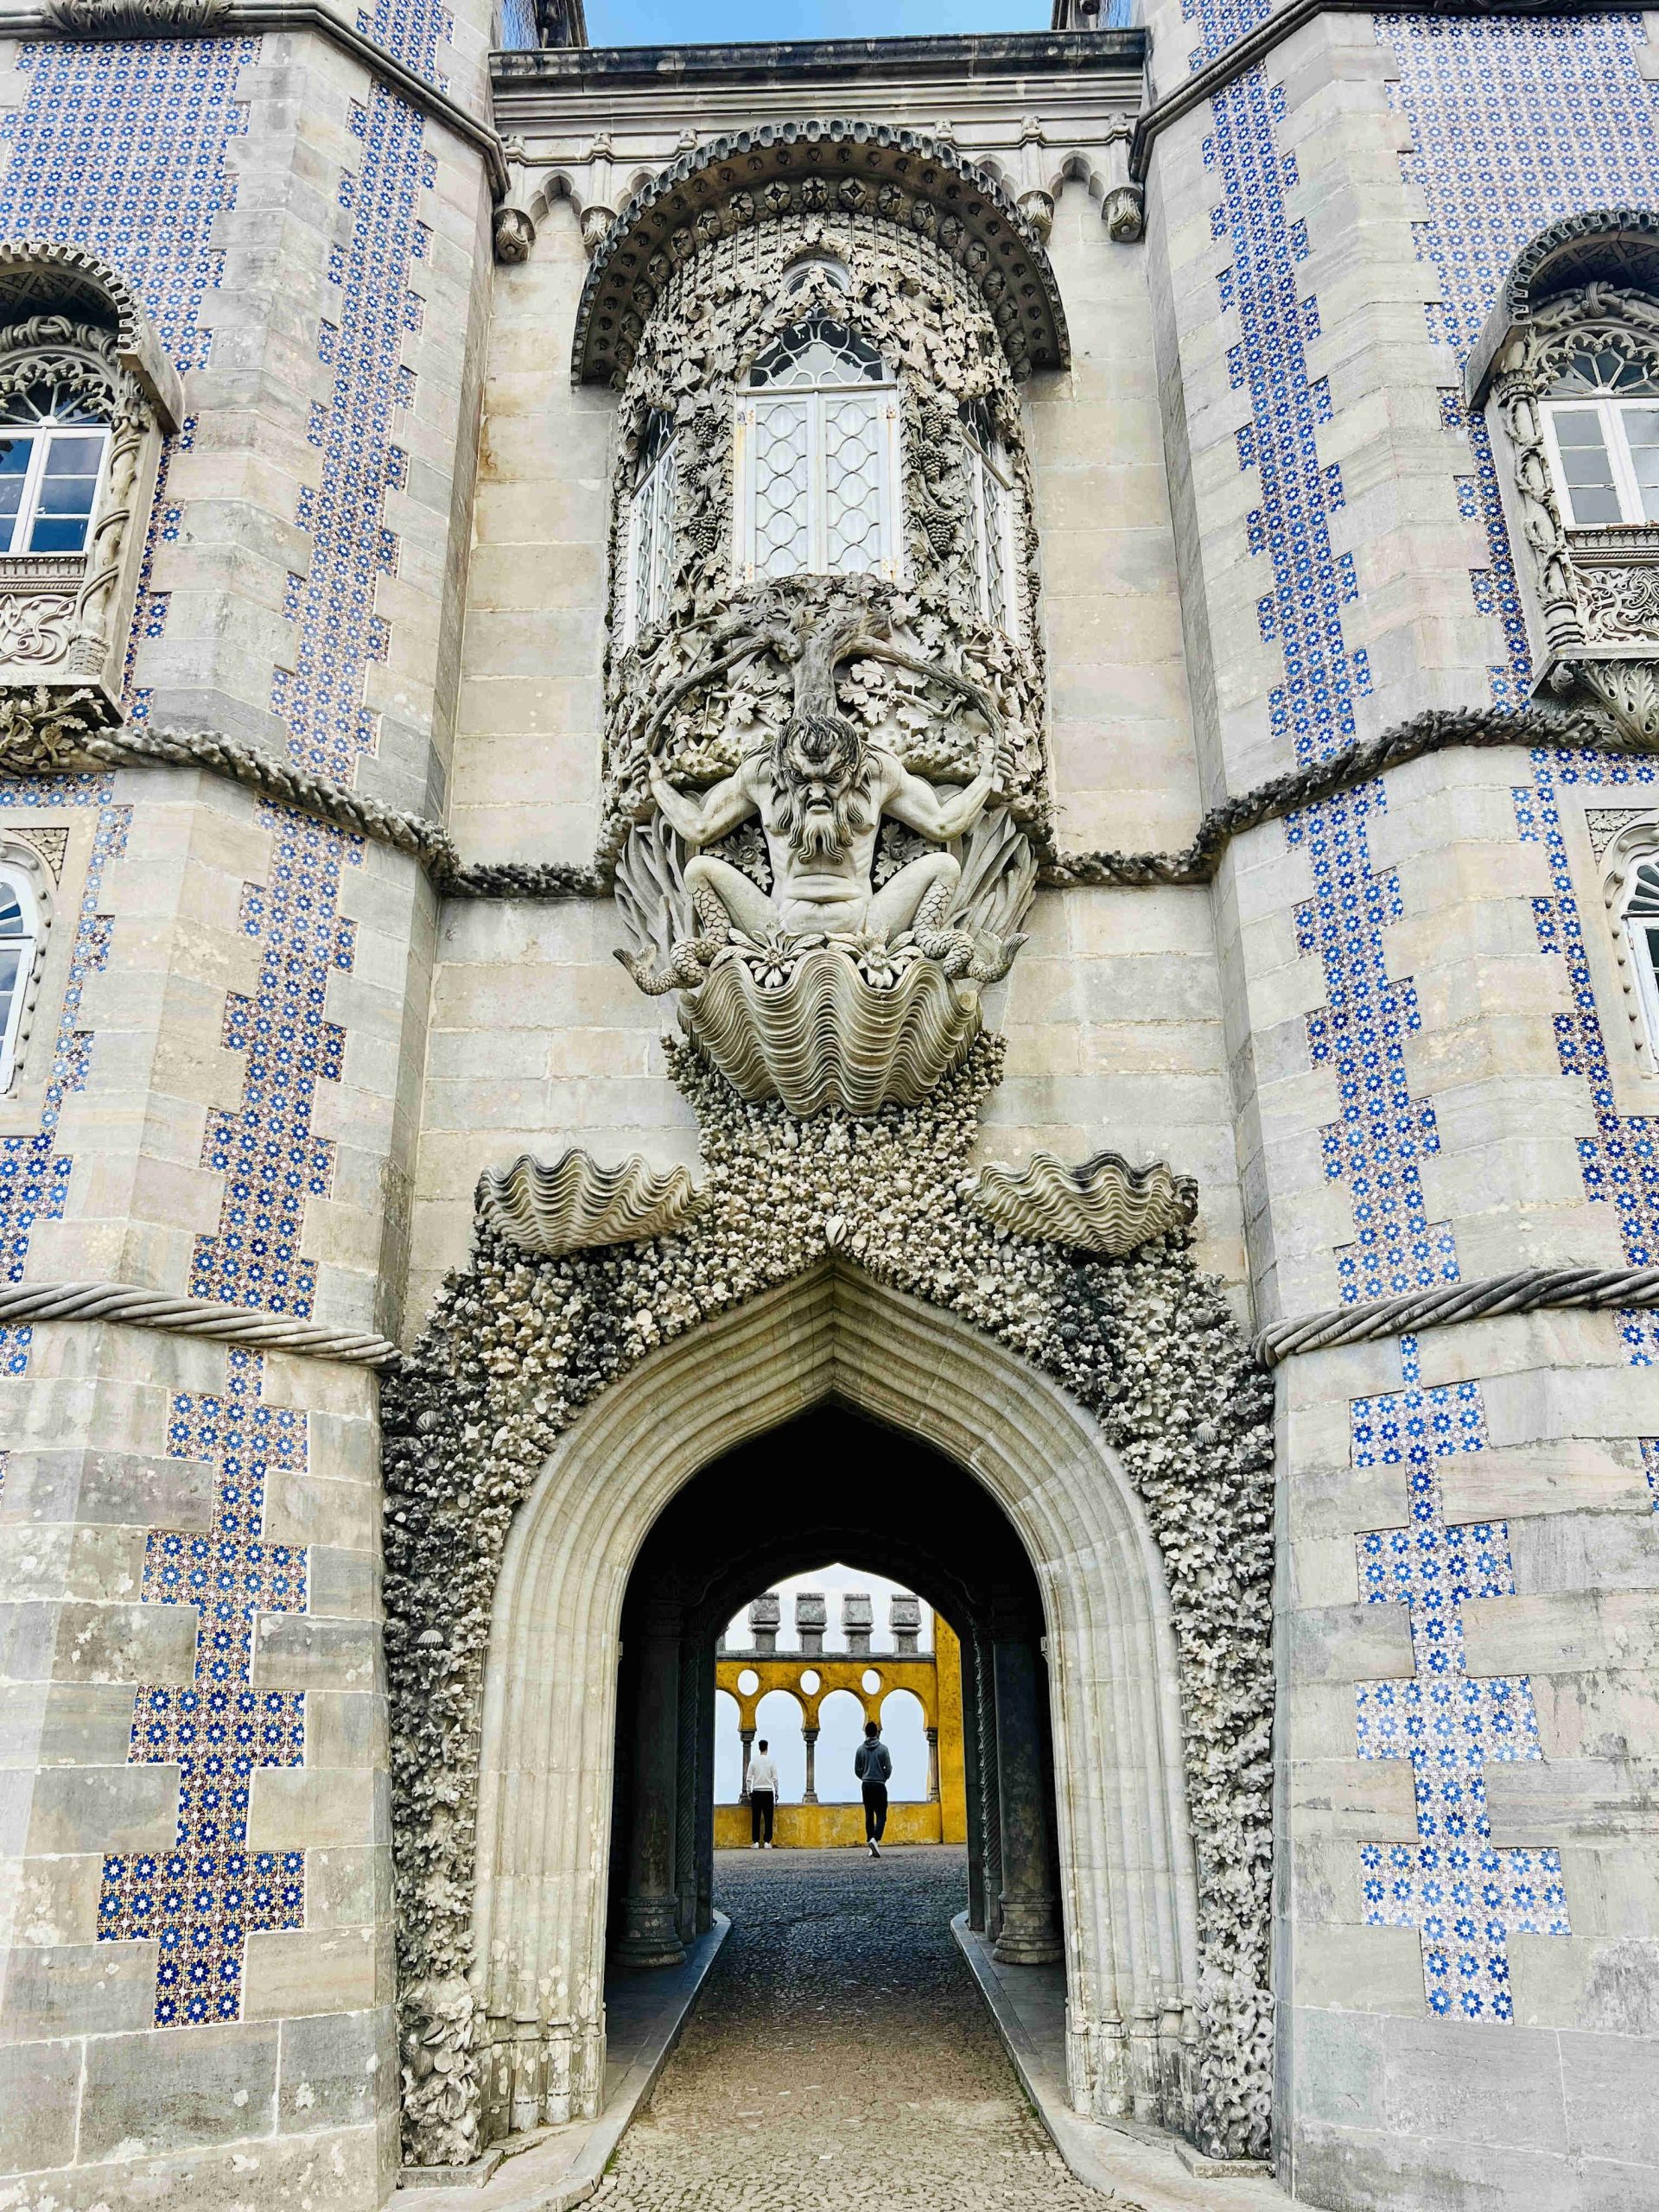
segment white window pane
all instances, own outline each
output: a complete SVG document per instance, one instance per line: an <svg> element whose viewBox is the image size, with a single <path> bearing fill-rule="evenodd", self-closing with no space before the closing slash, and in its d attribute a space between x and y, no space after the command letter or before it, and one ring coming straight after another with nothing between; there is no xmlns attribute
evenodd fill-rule
<svg viewBox="0 0 1659 2212"><path fill-rule="evenodd" d="M654 473L653 529L649 584L650 594L650 620L658 624L666 619L674 568L673 517L675 493L675 448L671 445L664 453Z"/></svg>
<svg viewBox="0 0 1659 2212"><path fill-rule="evenodd" d="M24 955L30 948L28 939L12 939L0 945L0 1051L9 1041L17 998Z"/></svg>
<svg viewBox="0 0 1659 2212"><path fill-rule="evenodd" d="M1619 410L1620 422L1626 438L1633 475L1644 520L1659 520L1659 408L1627 406Z"/></svg>
<svg viewBox="0 0 1659 2212"><path fill-rule="evenodd" d="M877 398L861 397L827 399L824 404L823 458L826 567L834 573L858 573L879 569L882 560L881 405Z"/></svg>
<svg viewBox="0 0 1659 2212"><path fill-rule="evenodd" d="M1582 527L1620 521L1620 505L1599 413L1589 410L1556 410L1554 421L1571 523Z"/></svg>
<svg viewBox="0 0 1659 2212"><path fill-rule="evenodd" d="M1007 583L1004 569L1006 518L1005 512L1006 493L993 469L982 465L984 505L984 539L988 611L992 622L1007 629Z"/></svg>
<svg viewBox="0 0 1659 2212"><path fill-rule="evenodd" d="M805 401L778 401L757 406L753 428L753 564L758 575L779 576L801 572L810 566L809 502L809 406Z"/></svg>

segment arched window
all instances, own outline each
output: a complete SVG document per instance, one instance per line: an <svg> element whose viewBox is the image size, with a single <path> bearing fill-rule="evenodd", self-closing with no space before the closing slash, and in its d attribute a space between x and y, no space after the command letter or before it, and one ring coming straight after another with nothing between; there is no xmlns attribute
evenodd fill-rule
<svg viewBox="0 0 1659 2212"><path fill-rule="evenodd" d="M785 274L784 290L785 297L792 296L802 291L815 275L841 294L849 294L851 289L850 272L837 257L826 253L806 254L790 264Z"/></svg>
<svg viewBox="0 0 1659 2212"><path fill-rule="evenodd" d="M85 550L98 499L110 436L109 428L83 397L65 385L42 383L14 395L0 407L0 553L11 556L78 554Z"/></svg>
<svg viewBox="0 0 1659 2212"><path fill-rule="evenodd" d="M996 434L990 410L983 402L971 402L962 408L973 506L976 567L981 611L983 617L1012 636L1017 633L1018 613L1013 582L1015 573L1014 543L1014 492L1007 454Z"/></svg>
<svg viewBox="0 0 1659 2212"><path fill-rule="evenodd" d="M1553 471L1569 525L1580 528L1659 522L1659 385L1650 353L1605 333L1573 351L1546 396L1544 415Z"/></svg>
<svg viewBox="0 0 1659 2212"><path fill-rule="evenodd" d="M1626 879L1621 916L1651 1050L1659 1056L1659 854L1650 853L1633 864Z"/></svg>
<svg viewBox="0 0 1659 2212"><path fill-rule="evenodd" d="M897 397L891 373L877 352L847 327L824 316L812 316L783 334L754 363L738 403L736 449L739 495L736 567L744 581L812 573L897 575L899 554Z"/></svg>
<svg viewBox="0 0 1659 2212"><path fill-rule="evenodd" d="M34 890L22 869L13 864L0 862L0 1093L10 1089L16 1071L19 1044L32 981L40 933L40 913Z"/></svg>
<svg viewBox="0 0 1659 2212"><path fill-rule="evenodd" d="M674 574L674 515L676 485L676 443L671 419L662 410L653 410L648 418L641 442L627 524L624 644L631 645L642 630L661 623L666 616Z"/></svg>

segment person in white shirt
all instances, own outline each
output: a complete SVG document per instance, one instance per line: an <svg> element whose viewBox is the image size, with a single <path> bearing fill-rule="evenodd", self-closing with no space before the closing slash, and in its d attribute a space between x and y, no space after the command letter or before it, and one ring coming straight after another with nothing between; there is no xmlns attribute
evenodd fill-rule
<svg viewBox="0 0 1659 2212"><path fill-rule="evenodd" d="M751 1807L752 1848L773 1848L773 1827L778 1790L778 1774L775 1763L768 1753L767 1739L760 1739L748 1765L748 1784Z"/></svg>

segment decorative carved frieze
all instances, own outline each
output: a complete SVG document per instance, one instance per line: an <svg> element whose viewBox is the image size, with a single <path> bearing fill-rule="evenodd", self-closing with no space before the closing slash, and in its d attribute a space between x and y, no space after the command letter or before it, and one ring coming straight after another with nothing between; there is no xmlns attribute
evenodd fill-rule
<svg viewBox="0 0 1659 2212"><path fill-rule="evenodd" d="M55 29L67 35L84 38L137 39L155 36L196 36L212 31L227 15L231 0L46 0L46 11Z"/></svg>

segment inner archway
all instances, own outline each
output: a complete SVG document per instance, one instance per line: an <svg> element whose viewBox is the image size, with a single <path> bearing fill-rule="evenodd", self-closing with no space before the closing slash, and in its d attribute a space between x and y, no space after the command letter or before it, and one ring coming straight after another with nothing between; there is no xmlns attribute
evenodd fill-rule
<svg viewBox="0 0 1659 2212"><path fill-rule="evenodd" d="M717 1643L736 1605L756 1590L839 1557L869 1559L920 1593L950 1628L952 1746L966 1768L969 1916L992 1938L1003 1964L1044 1964L1063 1956L1044 1608L1020 1535L983 1484L915 1439L830 1402L722 1457L692 1478L664 1512L637 1560L624 1605L617 1745L617 1793L610 1861L610 1951L622 1965L668 1965L709 1923L716 1823L713 1780ZM804 1745L817 1752L821 1711L855 1696L861 1720L878 1721L906 1675L929 1700L916 1724L938 1729L938 1679L933 1659L813 1649L804 1655L753 1651L728 1665L747 1738L769 1733L780 1773L780 1840L821 1845L861 1842L861 1822L830 1815L821 1801L825 1783L842 1802L857 1799L849 1750L844 1775L813 1760L808 1806ZM932 1814L895 1807L894 1843L944 1841L936 1788ZM720 1824L726 1842L737 1840L729 1819Z"/></svg>
<svg viewBox="0 0 1659 2212"><path fill-rule="evenodd" d="M912 1437L962 1472L963 1502L977 1495L1036 1595L1052 1735L1058 1916L1065 1945L1070 2090L1081 2110L1188 2125L1192 2091L1197 1896L1183 1781L1176 1656L1164 1569L1142 1510L1098 1426L1059 1386L970 1325L834 1262L676 1340L606 1393L565 1433L517 1516L504 1552L493 1615L480 1755L473 1955L486 2050L486 2137L599 2109L604 2058L603 1986L622 1613L631 1577L675 1500L704 1468L817 1408L835 1404ZM906 1573L966 1618L965 1591L946 1596L957 1571L930 1550ZM675 1747L690 1738L676 1669L677 1694L649 1714ZM681 1618L645 1611L639 1635L679 1644ZM686 1862L677 1790L667 1849L678 1882ZM817 1529L801 1564L847 1547ZM701 1908L674 1889L672 1912Z"/></svg>

